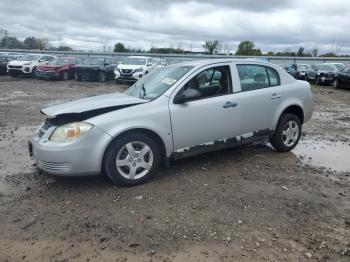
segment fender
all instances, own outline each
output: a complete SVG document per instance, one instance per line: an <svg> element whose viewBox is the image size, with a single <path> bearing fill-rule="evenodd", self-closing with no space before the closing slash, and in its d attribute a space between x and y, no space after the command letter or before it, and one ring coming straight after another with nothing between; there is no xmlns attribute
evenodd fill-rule
<svg viewBox="0 0 350 262"><path fill-rule="evenodd" d="M278 122L282 114L288 107L292 106L296 106L300 107L304 114L303 106L301 102L298 99L292 98L285 101L281 104L279 106L277 109L273 118L272 127L273 125L273 130L275 130Z"/></svg>

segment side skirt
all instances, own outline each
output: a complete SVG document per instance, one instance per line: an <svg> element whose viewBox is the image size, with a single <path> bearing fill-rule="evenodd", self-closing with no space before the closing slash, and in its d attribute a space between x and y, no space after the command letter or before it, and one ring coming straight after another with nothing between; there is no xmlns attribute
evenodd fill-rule
<svg viewBox="0 0 350 262"><path fill-rule="evenodd" d="M262 130L245 134L238 136L221 140L217 140L209 143L201 144L186 148L177 150L172 154L171 159L180 159L209 152L233 147L240 146L248 144L259 141L263 141L274 133L272 130L266 129L267 130Z"/></svg>

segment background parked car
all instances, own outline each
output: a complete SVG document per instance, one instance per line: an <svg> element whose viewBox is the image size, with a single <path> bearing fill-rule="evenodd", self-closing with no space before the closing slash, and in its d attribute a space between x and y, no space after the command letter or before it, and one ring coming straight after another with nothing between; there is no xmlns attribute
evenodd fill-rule
<svg viewBox="0 0 350 262"><path fill-rule="evenodd" d="M57 57L49 55L33 54L26 54L22 56L17 60L10 61L7 66L7 71L10 75L15 77L16 76L20 74L25 75L31 75L35 76L35 72L38 66L49 62L56 58Z"/></svg>
<svg viewBox="0 0 350 262"><path fill-rule="evenodd" d="M296 64L297 71L296 75L296 79L310 81L315 81L315 78L312 77L314 77L316 72L314 68L311 65L307 64ZM308 77L311 76L311 78Z"/></svg>
<svg viewBox="0 0 350 262"><path fill-rule="evenodd" d="M0 56L0 74L2 75L6 74L7 70L7 65L10 60L8 59L11 59L7 56Z"/></svg>
<svg viewBox="0 0 350 262"><path fill-rule="evenodd" d="M145 75L152 71L154 69L155 65L153 58L149 57L141 56L131 56L126 59L121 61L115 69L114 73L115 75L115 79L116 83L124 81L127 81L134 82L141 78Z"/></svg>
<svg viewBox="0 0 350 262"><path fill-rule="evenodd" d="M36 77L40 79L57 79L66 80L71 79L75 77L75 68L76 64L78 64L80 60L76 58L72 57L60 57L51 61L44 65L37 67L36 73Z"/></svg>
<svg viewBox="0 0 350 262"><path fill-rule="evenodd" d="M316 67L315 83L319 85L328 85L333 84L336 73L342 69L343 67L344 69L344 65L340 63L324 63L322 64L318 64Z"/></svg>
<svg viewBox="0 0 350 262"><path fill-rule="evenodd" d="M103 57L89 57L85 59L83 59L81 64L76 65L75 72L75 79L78 81L84 80L87 81L97 81L104 82L109 79L113 79L114 77L114 72L113 72L116 66L116 60L114 59Z"/></svg>
<svg viewBox="0 0 350 262"><path fill-rule="evenodd" d="M344 68L343 69L336 73L334 80L333 85L335 88L350 88L350 66L348 66Z"/></svg>
<svg viewBox="0 0 350 262"><path fill-rule="evenodd" d="M297 74L297 68L295 64L290 64L292 65L289 65L283 68L289 73L289 74L295 78L296 78Z"/></svg>

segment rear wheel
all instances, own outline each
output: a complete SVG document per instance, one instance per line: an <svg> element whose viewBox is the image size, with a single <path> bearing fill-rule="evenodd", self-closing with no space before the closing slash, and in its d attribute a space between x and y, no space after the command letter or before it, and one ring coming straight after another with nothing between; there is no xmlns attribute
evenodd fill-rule
<svg viewBox="0 0 350 262"><path fill-rule="evenodd" d="M106 80L106 73L101 71L99 73L99 81L101 82L105 82Z"/></svg>
<svg viewBox="0 0 350 262"><path fill-rule="evenodd" d="M160 159L160 151L156 142L150 137L142 133L136 132L132 132L117 138L110 145L106 151L103 164L105 172L114 183L125 186L132 186L143 183L150 179L154 173L158 170Z"/></svg>
<svg viewBox="0 0 350 262"><path fill-rule="evenodd" d="M272 137L270 137L270 142L273 147L278 151L282 152L286 152L292 150L298 143L300 139L301 135L301 121L296 115L287 113L289 114L283 114L280 118L277 125L276 129Z"/></svg>
<svg viewBox="0 0 350 262"><path fill-rule="evenodd" d="M67 71L64 71L61 75L61 79L66 81L67 80L69 79L69 75Z"/></svg>

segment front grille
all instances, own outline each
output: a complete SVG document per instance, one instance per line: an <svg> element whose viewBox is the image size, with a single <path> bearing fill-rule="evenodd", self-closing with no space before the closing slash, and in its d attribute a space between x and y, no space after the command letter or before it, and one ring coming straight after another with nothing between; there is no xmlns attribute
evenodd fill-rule
<svg viewBox="0 0 350 262"><path fill-rule="evenodd" d="M132 69L123 69L121 70L123 74L130 74L132 71Z"/></svg>
<svg viewBox="0 0 350 262"><path fill-rule="evenodd" d="M21 66L17 66L9 65L8 67L12 69L20 69L23 67Z"/></svg>
<svg viewBox="0 0 350 262"><path fill-rule="evenodd" d="M38 167L43 169L45 170L52 171L56 171L69 172L71 169L71 163L65 162L63 163L51 162L40 160L39 160L37 164L38 164Z"/></svg>

